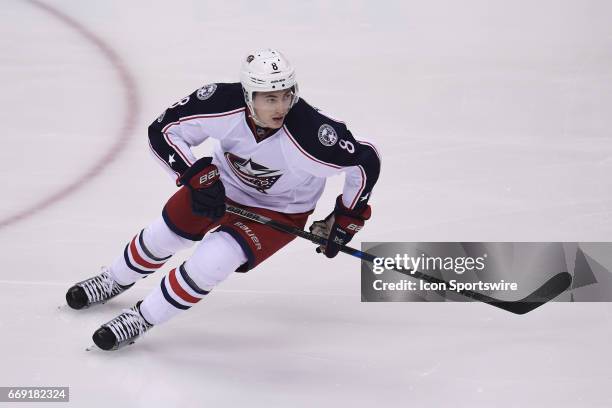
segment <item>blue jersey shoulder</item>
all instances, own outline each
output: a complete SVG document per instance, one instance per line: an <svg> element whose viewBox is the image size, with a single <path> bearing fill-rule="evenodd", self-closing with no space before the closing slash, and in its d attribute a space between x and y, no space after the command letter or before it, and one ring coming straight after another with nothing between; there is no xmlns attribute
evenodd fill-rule
<svg viewBox="0 0 612 408"><path fill-rule="evenodd" d="M245 107L244 98L242 88L240 83L212 83L203 86L188 96L189 100L186 105L186 111L193 111L193 114L208 114L221 113L230 111Z"/></svg>
<svg viewBox="0 0 612 408"><path fill-rule="evenodd" d="M240 83L211 83L201 87L187 96L169 106L150 126L150 131L161 130L168 124L176 122L182 118L200 115L207 115L227 112L246 107L244 100Z"/></svg>
<svg viewBox="0 0 612 408"><path fill-rule="evenodd" d="M331 118L312 106L301 98L291 109L285 120L285 125L293 139L309 154L322 161L340 166L349 166L353 164L354 159L343 146L354 146L356 142L352 135L344 123L336 119Z"/></svg>

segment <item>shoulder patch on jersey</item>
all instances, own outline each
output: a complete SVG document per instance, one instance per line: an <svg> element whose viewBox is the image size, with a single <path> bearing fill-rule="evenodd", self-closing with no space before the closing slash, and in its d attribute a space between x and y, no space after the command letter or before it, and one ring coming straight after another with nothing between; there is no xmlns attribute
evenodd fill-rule
<svg viewBox="0 0 612 408"><path fill-rule="evenodd" d="M173 123L182 118L202 115L219 114L238 110L246 107L241 85L240 83L209 83L197 89L187 96L171 105L164 114L154 123L159 123L162 127L170 123Z"/></svg>
<svg viewBox="0 0 612 408"><path fill-rule="evenodd" d="M294 141L305 151L310 155L315 157L319 160L328 163L341 164L336 162L339 160L343 161L339 155L338 147L343 143L343 139L347 138L347 129L345 124L327 116L321 113L311 106L301 97L300 100L292 107L287 116L285 122L286 127Z"/></svg>
<svg viewBox="0 0 612 408"><path fill-rule="evenodd" d="M213 95L217 88L217 84L216 83L212 83L204 86L199 89L196 93L197 98L202 101L207 99L211 97Z"/></svg>
<svg viewBox="0 0 612 408"><path fill-rule="evenodd" d="M337 133L333 127L328 124L322 124L318 130L318 138L321 143L325 146L333 146L338 141L338 137Z"/></svg>

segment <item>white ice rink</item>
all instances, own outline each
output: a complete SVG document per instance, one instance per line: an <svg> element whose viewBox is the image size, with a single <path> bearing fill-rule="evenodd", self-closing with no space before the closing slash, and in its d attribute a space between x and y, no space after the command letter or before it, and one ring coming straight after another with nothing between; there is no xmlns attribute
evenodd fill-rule
<svg viewBox="0 0 612 408"><path fill-rule="evenodd" d="M132 346L118 352L84 351L95 328L149 293L169 267L108 304L78 313L63 307L65 289L111 262L135 233L156 217L175 187L149 153L145 128L169 105L207 82L237 81L239 62L248 49L272 46L281 49L297 67L301 93L307 101L347 121L354 134L377 143L383 158L382 174L372 197L373 217L353 243L367 241L612 241L612 3L606 0L265 1L31 1L3 0L0 9L0 141L0 254L0 386L70 385L70 407L372 407L612 407L612 306L606 303L551 303L525 316L514 316L481 303L360 303L359 261L341 254L332 261L316 255L312 244L298 240L248 274L235 274L192 310L157 328ZM312 219L327 215L342 184L342 178L331 179ZM187 254L180 253L172 263L176 266Z"/></svg>

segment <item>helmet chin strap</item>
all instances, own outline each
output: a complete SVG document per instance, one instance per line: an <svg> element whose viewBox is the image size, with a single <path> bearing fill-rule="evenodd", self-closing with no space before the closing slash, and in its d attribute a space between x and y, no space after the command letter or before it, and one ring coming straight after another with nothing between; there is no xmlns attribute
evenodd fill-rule
<svg viewBox="0 0 612 408"><path fill-rule="evenodd" d="M264 123L260 121L256 114L255 115L254 111L251 111L251 117L254 123L258 126L264 128L269 128Z"/></svg>
<svg viewBox="0 0 612 408"><path fill-rule="evenodd" d="M250 116L254 123L258 126L262 128L269 128L269 126L265 125L257 116L255 113L254 107L253 107L252 103L248 103L250 104L247 104L249 110Z"/></svg>
<svg viewBox="0 0 612 408"><path fill-rule="evenodd" d="M254 111L254 109L249 103L248 107L250 115L251 120L255 123L254 124L262 128L268 128L257 116Z"/></svg>

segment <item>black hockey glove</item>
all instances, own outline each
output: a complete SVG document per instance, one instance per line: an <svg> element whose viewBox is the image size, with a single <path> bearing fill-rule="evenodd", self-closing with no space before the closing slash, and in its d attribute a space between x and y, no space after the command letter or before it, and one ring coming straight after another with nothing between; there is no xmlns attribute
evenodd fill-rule
<svg viewBox="0 0 612 408"><path fill-rule="evenodd" d="M197 161L178 178L177 183L178 187L182 185L190 190L192 210L194 214L215 220L221 218L225 213L225 191L224 186L221 180L218 168L212 163L212 157L203 157Z"/></svg>
<svg viewBox="0 0 612 408"><path fill-rule="evenodd" d="M371 208L368 204L363 208L359 210L351 210L345 207L342 202L342 195L337 198L334 211L323 220L315 221L309 228L311 233L323 237L327 239L327 245L318 247L317 252L322 252L329 258L335 257L338 253L341 245L346 245L363 226L371 215Z"/></svg>

